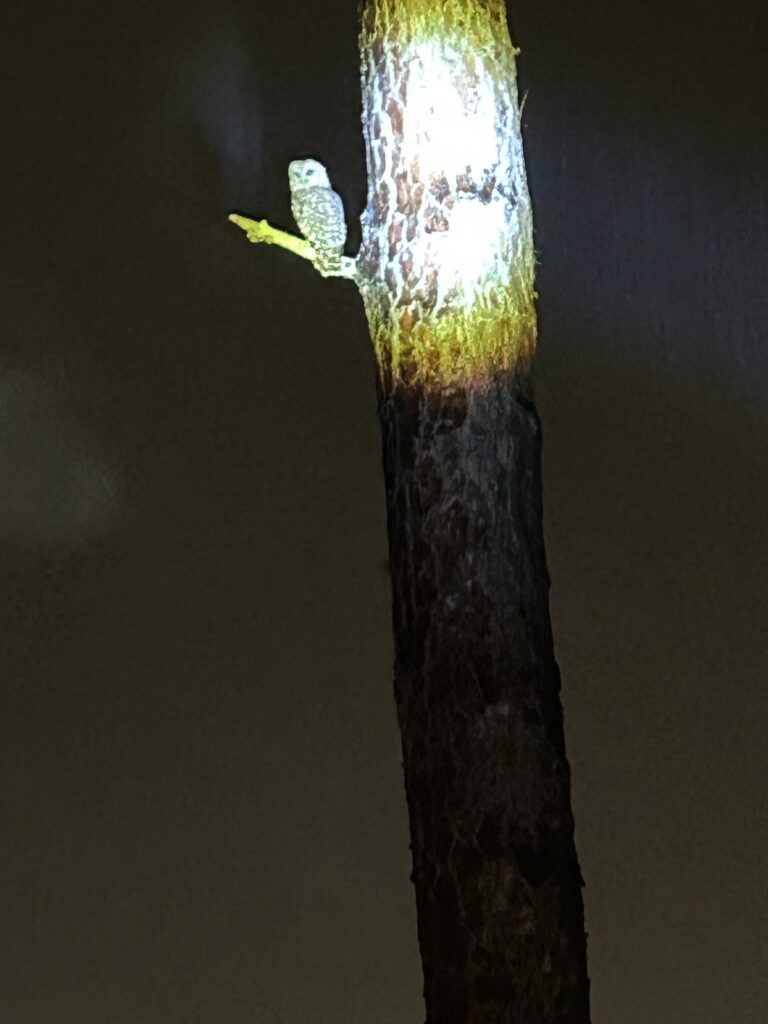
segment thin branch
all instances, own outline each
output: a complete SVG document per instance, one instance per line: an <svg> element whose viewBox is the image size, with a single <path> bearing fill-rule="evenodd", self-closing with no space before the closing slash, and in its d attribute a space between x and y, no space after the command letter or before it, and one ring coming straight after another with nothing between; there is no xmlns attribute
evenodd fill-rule
<svg viewBox="0 0 768 1024"><path fill-rule="evenodd" d="M277 245L313 263L320 273L326 277L342 277L352 279L357 277L356 259L348 257L342 257L340 270L336 271L326 271L318 268L316 263L317 255L315 250L306 239L289 233L275 227L265 220L257 221L234 213L229 215L228 219L242 229L250 242Z"/></svg>

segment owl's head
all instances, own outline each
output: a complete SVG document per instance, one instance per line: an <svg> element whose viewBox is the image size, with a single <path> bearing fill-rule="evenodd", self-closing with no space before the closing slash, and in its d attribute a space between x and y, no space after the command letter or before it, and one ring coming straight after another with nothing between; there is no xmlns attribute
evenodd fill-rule
<svg viewBox="0 0 768 1024"><path fill-rule="evenodd" d="M330 181L326 169L319 161L312 159L303 159L290 162L288 170L290 187L292 191L306 189L313 187L323 187L330 188Z"/></svg>

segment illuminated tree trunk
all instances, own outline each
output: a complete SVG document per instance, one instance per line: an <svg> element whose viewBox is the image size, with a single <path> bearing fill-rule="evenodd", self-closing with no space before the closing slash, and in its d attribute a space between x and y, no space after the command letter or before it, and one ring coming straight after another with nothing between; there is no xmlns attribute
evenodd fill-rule
<svg viewBox="0 0 768 1024"><path fill-rule="evenodd" d="M428 1024L585 1024L589 1018L581 880L574 843L557 665L554 660L542 526L539 426L528 377L535 339L531 214L523 161L514 61L502 0L369 0L363 11L361 47L369 190L358 273L377 357L393 600L396 696L410 828Z"/></svg>
<svg viewBox="0 0 768 1024"><path fill-rule="evenodd" d="M536 340L531 212L521 140L514 51L508 34L503 0L364 0L361 36L363 126L367 145L369 192L360 255L343 259L332 275L354 280L362 292L377 360L393 596L396 703L401 733L428 1024L587 1024L589 1016L581 879L574 845L569 774L548 606L548 583L542 531L539 427L528 376ZM239 214L230 215L251 241L287 248L329 275L311 242ZM337 225L317 223L317 243L338 232Z"/></svg>

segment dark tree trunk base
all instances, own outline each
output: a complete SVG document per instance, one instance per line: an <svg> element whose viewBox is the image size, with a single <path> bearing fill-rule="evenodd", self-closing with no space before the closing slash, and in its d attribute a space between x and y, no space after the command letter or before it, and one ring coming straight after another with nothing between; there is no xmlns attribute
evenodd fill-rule
<svg viewBox="0 0 768 1024"><path fill-rule="evenodd" d="M565 753L558 669L554 658L542 524L539 421L533 404L511 375L502 375L483 386L438 393L401 389L380 399L393 597L396 695L411 832L419 938L424 970L428 1024L588 1024L589 1016L581 878L573 838L569 768Z"/></svg>

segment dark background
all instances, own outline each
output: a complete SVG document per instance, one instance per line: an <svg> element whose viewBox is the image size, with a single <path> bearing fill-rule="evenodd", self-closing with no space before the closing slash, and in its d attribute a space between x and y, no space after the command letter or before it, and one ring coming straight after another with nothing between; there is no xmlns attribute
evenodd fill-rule
<svg viewBox="0 0 768 1024"><path fill-rule="evenodd" d="M1 808L0 1019L5 1024L408 1024L423 1020L405 810L393 700L383 497L371 351L360 300L348 282L324 282L305 264L279 249L251 248L224 217L233 209L290 227L287 161L311 154L326 162L353 218L365 203L354 2L109 4L17 2L3 5L0 44L2 168L0 395ZM537 380L544 429L546 530L587 913L595 1024L763 1024L768 1017L768 701L766 691L768 375L767 20L762 2L518 2L510 10L521 57L529 173L536 209L541 335Z"/></svg>

